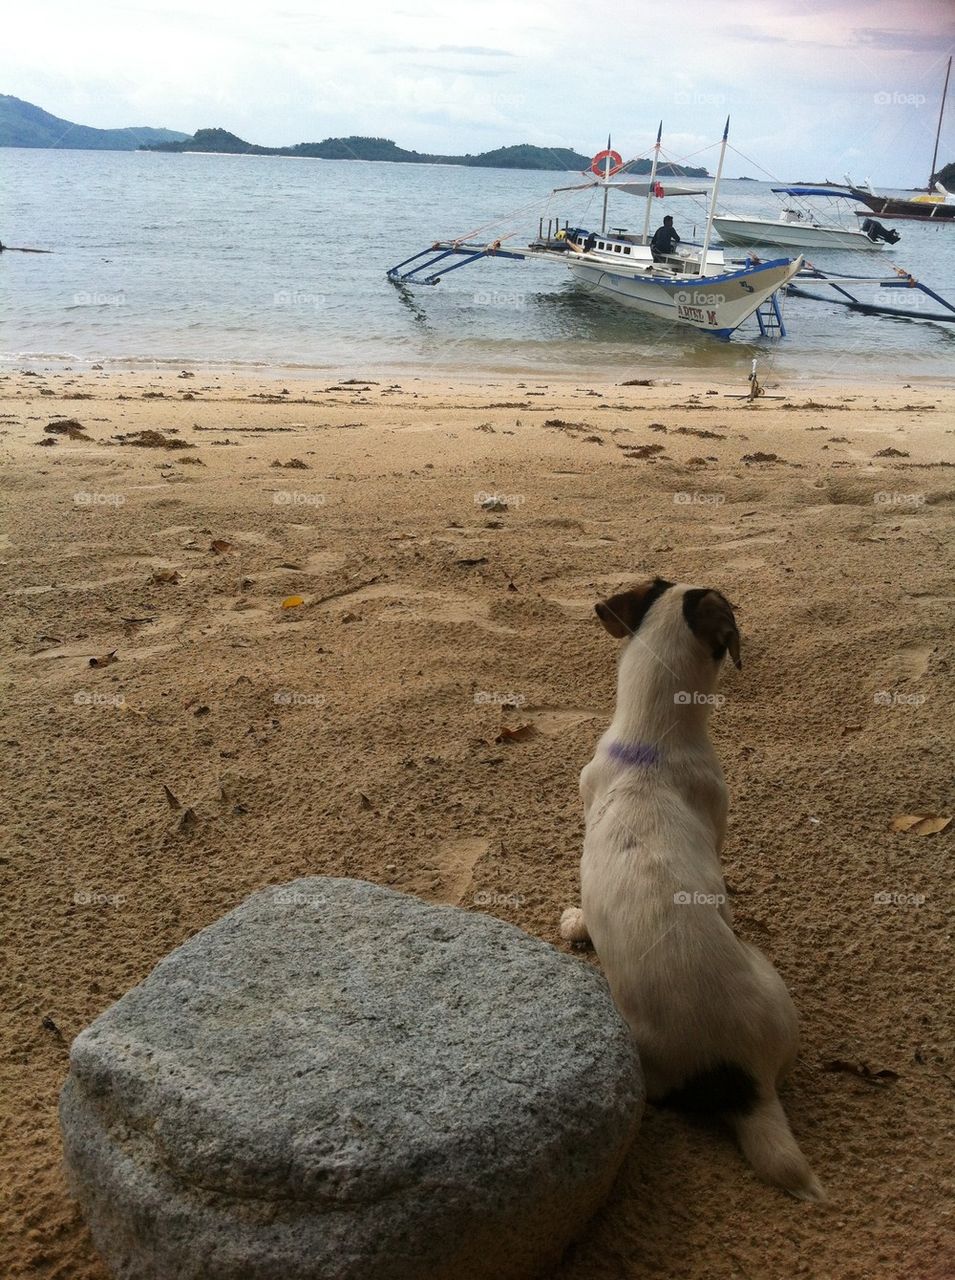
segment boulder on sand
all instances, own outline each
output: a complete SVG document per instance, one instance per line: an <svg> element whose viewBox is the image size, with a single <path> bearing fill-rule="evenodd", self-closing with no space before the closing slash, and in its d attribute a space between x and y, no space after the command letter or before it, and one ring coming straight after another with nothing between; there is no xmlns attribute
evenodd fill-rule
<svg viewBox="0 0 955 1280"><path fill-rule="evenodd" d="M135 1280L504 1280L536 1276L551 1266L604 1198L639 1123L644 1091L631 1036L596 969L492 917L434 904L356 880L314 877L261 891L167 956L150 975L76 1038L60 1105L67 1170L97 1246L115 1276Z"/></svg>

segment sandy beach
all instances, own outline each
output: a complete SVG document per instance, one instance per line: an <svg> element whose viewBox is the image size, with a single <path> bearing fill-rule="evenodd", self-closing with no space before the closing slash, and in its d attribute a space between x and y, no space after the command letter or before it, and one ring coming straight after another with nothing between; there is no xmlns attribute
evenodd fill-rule
<svg viewBox="0 0 955 1280"><path fill-rule="evenodd" d="M742 635L743 671L726 670L711 727L732 794L725 867L740 935L764 948L786 979L801 1017L802 1054L782 1097L798 1141L831 1195L825 1206L802 1205L757 1182L723 1131L650 1108L608 1203L551 1280L942 1280L955 1274L955 1227L945 1173L952 1147L951 859L955 827L892 820L953 815L952 617L955 600L955 388L925 383L772 386L752 405L739 385L681 380L636 386L590 382L296 381L98 371L0 376L0 447L4 476L5 855L6 941L2 977L2 1176L9 1219L0 1250L3 1276L106 1280L64 1181L56 1109L71 1039L176 946L262 886L314 874L354 876L506 919L557 946L560 911L575 902L583 822L576 781L611 713L616 649L592 615L596 599L648 574L721 589L734 604Z"/></svg>

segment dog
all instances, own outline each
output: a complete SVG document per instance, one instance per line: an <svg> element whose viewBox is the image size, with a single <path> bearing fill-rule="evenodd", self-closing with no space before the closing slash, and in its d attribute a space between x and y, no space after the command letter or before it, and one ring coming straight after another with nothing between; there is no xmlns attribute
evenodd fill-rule
<svg viewBox="0 0 955 1280"><path fill-rule="evenodd" d="M593 942L617 1005L634 1032L650 1101L728 1118L746 1158L760 1177L803 1200L824 1200L824 1190L797 1145L777 1095L778 1086L793 1065L798 1049L797 1014L784 982L766 956L735 936L720 859L727 823L728 791L706 727L717 681L726 654L740 668L740 638L732 608L719 591L673 583L657 577L595 604L597 616L610 635L625 642L620 652L615 715L579 780L585 815L585 836L581 867L581 907L565 910L559 930L566 941Z"/></svg>

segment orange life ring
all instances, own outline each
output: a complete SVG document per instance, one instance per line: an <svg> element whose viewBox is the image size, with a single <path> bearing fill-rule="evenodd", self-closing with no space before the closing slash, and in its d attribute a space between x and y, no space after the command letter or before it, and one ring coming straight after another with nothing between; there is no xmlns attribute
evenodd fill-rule
<svg viewBox="0 0 955 1280"><path fill-rule="evenodd" d="M612 176L618 172L623 166L622 155L614 150L605 149L594 156L591 162L591 171L599 177ZM608 174L603 170L603 163L608 159L612 162Z"/></svg>

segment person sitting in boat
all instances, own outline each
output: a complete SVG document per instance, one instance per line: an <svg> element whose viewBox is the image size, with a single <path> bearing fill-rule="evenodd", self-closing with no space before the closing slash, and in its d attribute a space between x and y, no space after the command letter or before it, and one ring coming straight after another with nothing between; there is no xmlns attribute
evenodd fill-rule
<svg viewBox="0 0 955 1280"><path fill-rule="evenodd" d="M651 250L654 261L660 261L665 257L673 253L680 242L680 237L673 225L673 217L667 214L663 220L663 224L657 229L651 240Z"/></svg>

